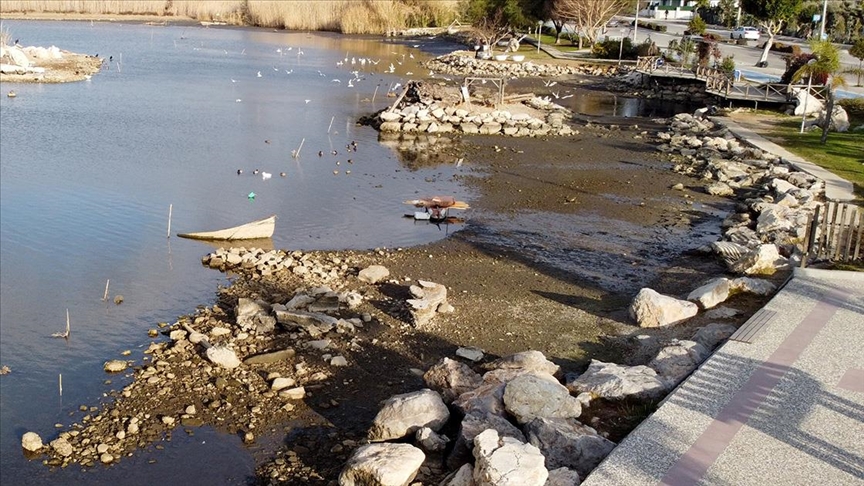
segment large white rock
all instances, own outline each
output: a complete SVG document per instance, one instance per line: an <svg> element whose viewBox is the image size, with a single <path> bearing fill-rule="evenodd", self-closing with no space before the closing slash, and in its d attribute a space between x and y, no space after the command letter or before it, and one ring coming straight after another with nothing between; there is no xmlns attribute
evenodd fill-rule
<svg viewBox="0 0 864 486"><path fill-rule="evenodd" d="M523 424L529 422L537 417L560 417L564 418L577 417L581 414L581 402L570 395L569 390L550 375L542 374L525 374L515 378L506 385L503 398L506 410L516 418L518 422Z"/></svg>
<svg viewBox="0 0 864 486"><path fill-rule="evenodd" d="M14 46L6 46L4 49L4 53L11 61L15 65L24 68L29 68L32 64L26 54L20 49Z"/></svg>
<svg viewBox="0 0 864 486"><path fill-rule="evenodd" d="M211 362L227 369L232 369L240 366L241 362L233 350L225 346L214 346L206 349L206 356Z"/></svg>
<svg viewBox="0 0 864 486"><path fill-rule="evenodd" d="M680 322L696 315L698 311L698 306L690 302L661 294L649 288L642 288L632 302L629 309L630 316L637 322L640 327L660 327Z"/></svg>
<svg viewBox="0 0 864 486"><path fill-rule="evenodd" d="M358 277L360 281L372 284L377 283L386 278L391 274L386 267L379 265L372 265L359 272Z"/></svg>
<svg viewBox="0 0 864 486"><path fill-rule="evenodd" d="M456 398L464 393L475 389L484 383L480 375L463 363L445 357L438 363L429 369L423 376L426 385L430 388L441 393L443 400L447 403L451 402Z"/></svg>
<svg viewBox="0 0 864 486"><path fill-rule="evenodd" d="M474 455L475 459L474 478L476 486L543 486L548 477L548 472L544 466L545 459L538 448L530 444L525 444L515 439L508 437L499 438L498 433L490 428L477 436L474 441Z"/></svg>
<svg viewBox="0 0 864 486"><path fill-rule="evenodd" d="M729 296L730 287L728 278L720 278L714 279L694 290L688 295L687 300L698 303L704 309L708 309L714 307L718 304L724 302Z"/></svg>
<svg viewBox="0 0 864 486"><path fill-rule="evenodd" d="M464 393L451 403L458 410L464 414L475 412L482 414L490 413L503 416L506 412L504 408L503 397L505 387L505 383L501 382L492 382L481 386L473 390Z"/></svg>
<svg viewBox="0 0 864 486"><path fill-rule="evenodd" d="M615 443L597 434L596 430L571 419L548 419L538 417L525 425L525 430L529 443L538 447L546 459L546 469L553 469L563 467L574 469L583 477L587 476L615 447Z"/></svg>
<svg viewBox="0 0 864 486"><path fill-rule="evenodd" d="M21 441L23 449L24 449L30 452L37 452L43 448L43 443L41 437L37 433L33 432L26 432L22 437L22 441Z"/></svg>
<svg viewBox="0 0 864 486"><path fill-rule="evenodd" d="M363 445L355 451L347 462L339 477L339 486L406 486L412 482L425 458L425 454L419 449L408 444L384 443Z"/></svg>
<svg viewBox="0 0 864 486"><path fill-rule="evenodd" d="M676 385L693 371L707 358L710 353L704 346L696 342L687 340L673 340L671 344L661 349L648 366L656 371L668 389Z"/></svg>
<svg viewBox="0 0 864 486"><path fill-rule="evenodd" d="M658 377L656 371L646 366L627 366L593 360L587 370L574 380L568 382L567 387L570 391L577 394L585 392L589 392L600 397L616 400L624 399L629 397L640 398L657 398L665 392L665 387Z"/></svg>
<svg viewBox="0 0 864 486"><path fill-rule="evenodd" d="M764 275L770 275L776 272L780 268L788 264L787 259L781 256L776 245L772 244L762 244L757 248L746 253L741 258L730 265L730 269L734 272L749 275L759 274Z"/></svg>
<svg viewBox="0 0 864 486"><path fill-rule="evenodd" d="M730 281L730 290L733 292L746 292L764 296L773 293L777 286L767 280L749 277L738 277Z"/></svg>
<svg viewBox="0 0 864 486"><path fill-rule="evenodd" d="M437 392L429 389L423 389L419 391L397 395L387 399L375 418L369 432L369 439L373 441L383 441L400 438L413 434L422 427L428 427L437 433L449 418L450 414L448 409Z"/></svg>
<svg viewBox="0 0 864 486"><path fill-rule="evenodd" d="M707 350L713 350L720 342L725 340L733 334L737 329L733 326L728 324L716 323L710 323L705 326L698 328L691 339L700 344Z"/></svg>
<svg viewBox="0 0 864 486"><path fill-rule="evenodd" d="M491 370L500 369L518 369L530 372L536 372L554 375L559 371L560 367L547 359L542 352L534 350L530 350L503 357L487 365L487 369Z"/></svg>
<svg viewBox="0 0 864 486"><path fill-rule="evenodd" d="M465 463L470 461L475 437L486 430L493 429L498 432L500 437L511 437L525 443L525 437L522 431L508 420L501 416L489 413L485 414L479 413L468 413L463 418L452 449L447 458L447 467L453 469Z"/></svg>
<svg viewBox="0 0 864 486"><path fill-rule="evenodd" d="M813 96L806 89L798 88L793 88L794 96L798 102L793 114L800 117L805 114L817 114L824 110L824 103L819 99ZM806 112L805 109L805 104L806 106Z"/></svg>

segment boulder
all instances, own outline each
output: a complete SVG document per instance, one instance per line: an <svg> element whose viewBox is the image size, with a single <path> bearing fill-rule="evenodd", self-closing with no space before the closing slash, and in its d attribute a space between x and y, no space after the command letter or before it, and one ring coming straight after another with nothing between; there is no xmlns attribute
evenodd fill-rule
<svg viewBox="0 0 864 486"><path fill-rule="evenodd" d="M481 376L466 365L460 362L445 357L439 363L435 365L426 372L423 377L425 382L428 387L440 393L445 403L450 403L456 398L464 393L478 388L483 382Z"/></svg>
<svg viewBox="0 0 864 486"><path fill-rule="evenodd" d="M529 422L538 416L547 418L558 417L566 418L577 417L581 414L581 402L574 397L570 396L569 390L550 375L540 374L525 374L515 378L506 384L503 399L506 410L516 418L518 422L523 424Z"/></svg>
<svg viewBox="0 0 864 486"><path fill-rule="evenodd" d="M799 117L805 114L817 114L824 110L824 102L810 94L807 89L797 88L793 88L794 96L797 101L797 105L794 110L793 114Z"/></svg>
<svg viewBox="0 0 864 486"><path fill-rule="evenodd" d="M241 362L233 350L225 346L211 346L206 351L206 356L211 362L227 369L232 369L240 366Z"/></svg>
<svg viewBox="0 0 864 486"><path fill-rule="evenodd" d="M712 280L705 284L694 290L688 295L687 300L696 302L704 309L708 309L714 307L718 304L724 302L729 296L730 285L729 284L729 279L723 278L718 278Z"/></svg>
<svg viewBox="0 0 864 486"><path fill-rule="evenodd" d="M110 360L105 362L103 366L104 371L113 373L118 372L124 371L128 366L128 362L123 360Z"/></svg>
<svg viewBox="0 0 864 486"><path fill-rule="evenodd" d="M730 196L734 194L734 190L727 184L723 182L715 182L708 185L705 189L708 194L719 196Z"/></svg>
<svg viewBox="0 0 864 486"><path fill-rule="evenodd" d="M611 452L616 444L597 434L596 430L571 419L550 419L538 417L525 425L525 430L529 443L538 447L546 459L546 468L551 469L566 467L576 470L580 476L585 477Z"/></svg>
<svg viewBox="0 0 864 486"><path fill-rule="evenodd" d="M448 475L438 486L475 486L473 478L473 464L467 463L462 465L459 469Z"/></svg>
<svg viewBox="0 0 864 486"><path fill-rule="evenodd" d="M490 429L485 431L477 436L474 441L474 455L475 459L474 476L475 486L543 486L548 477L548 472L544 466L544 458L537 447L509 437L500 437L495 430Z"/></svg>
<svg viewBox="0 0 864 486"><path fill-rule="evenodd" d="M632 302L629 309L630 315L640 327L660 327L680 322L696 315L698 311L698 306L690 302L663 295L649 288L642 288Z"/></svg>
<svg viewBox="0 0 864 486"><path fill-rule="evenodd" d="M449 418L450 413L439 394L429 389L423 389L419 391L397 395L387 399L373 421L368 436L371 441L383 441L401 438L413 434L422 427L428 427L435 431L439 431Z"/></svg>
<svg viewBox="0 0 864 486"><path fill-rule="evenodd" d="M385 267L380 265L372 265L366 268L365 268L359 272L358 277L360 281L372 284L378 283L389 276L390 274L389 270Z"/></svg>
<svg viewBox="0 0 864 486"><path fill-rule="evenodd" d="M459 357L466 359L470 361L475 362L481 361L484 357L484 353L481 349L474 347L468 346L470 347L460 347L457 349L455 354Z"/></svg>
<svg viewBox="0 0 864 486"><path fill-rule="evenodd" d="M652 399L657 398L665 392L665 387L663 383L658 377L656 371L646 366L626 366L613 363L606 363L593 359L587 370L575 379L570 381L566 385L571 392L579 394L585 392L589 392L597 396L608 399L617 400L628 398Z"/></svg>
<svg viewBox="0 0 864 486"><path fill-rule="evenodd" d="M416 475L425 458L425 454L419 449L408 444L384 443L361 445L348 460L339 477L339 486L408 486Z"/></svg>
<svg viewBox="0 0 864 486"><path fill-rule="evenodd" d="M707 350L712 350L721 342L725 340L733 334L737 329L733 326L728 324L714 323L710 323L705 326L698 328L692 337L691 340L700 344Z"/></svg>
<svg viewBox="0 0 864 486"><path fill-rule="evenodd" d="M549 471L549 475L545 486L578 486L582 483L578 472L565 467L554 469Z"/></svg>
<svg viewBox="0 0 864 486"><path fill-rule="evenodd" d="M446 436L440 435L428 427L421 427L415 434L415 440L417 443L423 450L431 452L438 452L444 450L449 440Z"/></svg>
<svg viewBox="0 0 864 486"><path fill-rule="evenodd" d="M707 358L710 353L704 346L696 342L687 340L673 340L669 345L662 348L648 366L656 371L667 388L670 389L676 385L693 371Z"/></svg>
<svg viewBox="0 0 864 486"><path fill-rule="evenodd" d="M764 296L769 295L776 290L776 285L767 280L749 277L738 277L730 281L730 290L733 292L746 292Z"/></svg>
<svg viewBox="0 0 864 486"><path fill-rule="evenodd" d="M29 452L37 452L41 450L44 446L41 438L37 433L33 432L27 432L22 436L21 443L23 449Z"/></svg>
<svg viewBox="0 0 864 486"><path fill-rule="evenodd" d="M780 256L777 246L773 244L762 244L757 248L746 253L739 259L729 264L730 270L737 273L742 273L748 275L760 274L765 275L770 275L776 272L779 268L784 267L787 263L787 259Z"/></svg>
<svg viewBox="0 0 864 486"><path fill-rule="evenodd" d="M484 414L489 413L503 416L506 412L504 406L503 398L505 386L505 383L499 382L495 382L485 384L471 391L462 394L452 402L452 405L463 414L476 413Z"/></svg>
<svg viewBox="0 0 864 486"><path fill-rule="evenodd" d="M410 310L414 322L418 327L422 327L430 322L438 311L439 307L447 302L447 290L445 286L437 283L422 280L418 280L418 285L411 285L409 288L410 292L414 298L406 300L410 306Z"/></svg>
<svg viewBox="0 0 864 486"><path fill-rule="evenodd" d="M517 369L529 372L546 373L544 374L555 375L560 370L559 366L548 360L542 352L534 350L530 350L513 354L494 361L485 367L490 370L503 369Z"/></svg>
<svg viewBox="0 0 864 486"><path fill-rule="evenodd" d="M511 437L522 442L526 441L523 432L504 417L490 413L474 412L463 416L453 447L447 459L447 465L451 470L471 460L471 452L473 448L474 438L482 432L491 429L497 431L500 437Z"/></svg>

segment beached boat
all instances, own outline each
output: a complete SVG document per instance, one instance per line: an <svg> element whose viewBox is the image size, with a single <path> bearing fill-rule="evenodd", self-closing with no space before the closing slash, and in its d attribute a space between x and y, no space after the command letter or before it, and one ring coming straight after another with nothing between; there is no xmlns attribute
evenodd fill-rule
<svg viewBox="0 0 864 486"><path fill-rule="evenodd" d="M240 240L269 238L273 235L275 228L276 214L269 217L234 227L220 230L189 233L179 233L178 237L203 240Z"/></svg>

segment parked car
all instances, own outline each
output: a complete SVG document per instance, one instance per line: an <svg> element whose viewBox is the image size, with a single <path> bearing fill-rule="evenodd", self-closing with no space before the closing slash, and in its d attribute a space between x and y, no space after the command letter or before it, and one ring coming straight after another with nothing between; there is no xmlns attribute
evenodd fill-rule
<svg viewBox="0 0 864 486"><path fill-rule="evenodd" d="M703 41L704 37L700 35L685 33L682 38L682 43L699 43Z"/></svg>
<svg viewBox="0 0 864 486"><path fill-rule="evenodd" d="M748 26L742 26L733 30L730 35L731 39L738 39L759 40L760 36L760 32L757 28Z"/></svg>

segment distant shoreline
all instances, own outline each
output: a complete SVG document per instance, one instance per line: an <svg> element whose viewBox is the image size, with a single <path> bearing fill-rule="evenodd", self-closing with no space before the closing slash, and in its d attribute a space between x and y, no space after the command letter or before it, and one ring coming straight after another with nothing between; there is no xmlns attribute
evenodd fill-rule
<svg viewBox="0 0 864 486"><path fill-rule="evenodd" d="M201 22L190 17L180 16L169 16L130 14L100 14L78 13L38 12L23 13L19 12L9 12L5 13L0 13L0 21L10 20L69 21L128 22L141 23L151 23L185 25L200 25Z"/></svg>

